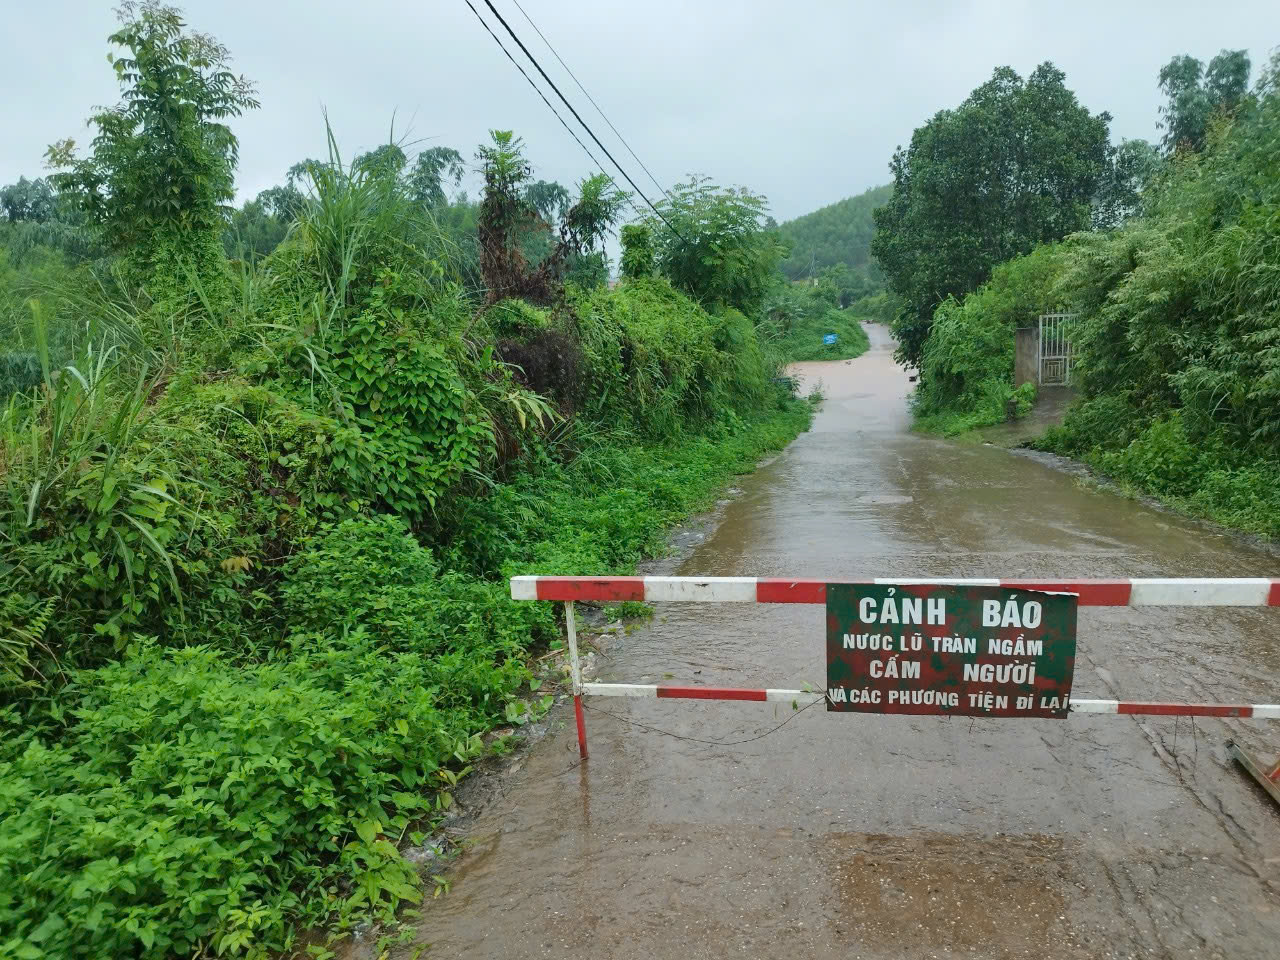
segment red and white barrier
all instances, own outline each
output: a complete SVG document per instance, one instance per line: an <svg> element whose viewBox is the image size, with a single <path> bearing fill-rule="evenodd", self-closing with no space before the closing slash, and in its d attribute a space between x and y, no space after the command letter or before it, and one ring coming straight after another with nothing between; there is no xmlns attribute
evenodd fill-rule
<svg viewBox="0 0 1280 960"><path fill-rule="evenodd" d="M511 595L514 600L574 601L727 602L824 604L828 580L737 577L685 577L673 576L625 577L512 576ZM1280 578L1146 578L1055 580L981 578L966 579L932 578L878 578L861 582L872 584L986 586L1077 594L1079 606L1280 606Z"/></svg>
<svg viewBox="0 0 1280 960"><path fill-rule="evenodd" d="M603 683L584 683L581 690L584 695L637 698L723 700L809 704L824 698L824 693L808 690L773 688L724 688L720 687ZM1070 710L1074 713L1137 715L1234 717L1264 719L1280 719L1280 704L1194 704L1086 699L1071 699Z"/></svg>
<svg viewBox="0 0 1280 960"><path fill-rule="evenodd" d="M734 688L613 683L584 683L581 678L574 610L575 601L720 602L825 604L828 581L779 578L654 576L643 577L514 576L510 579L512 600L564 602L577 730L581 757L588 757L581 696L801 703L809 704L825 698L823 692L782 688ZM1079 606L1160 606L1243 607L1280 606L1280 578L1146 578L1055 580L984 578L878 578L866 581L849 581L882 585L929 584L955 586L986 586L1078 595ZM1071 713L1280 719L1280 704L1199 704L1081 699L1070 699ZM1276 778L1280 778L1280 764L1276 764Z"/></svg>

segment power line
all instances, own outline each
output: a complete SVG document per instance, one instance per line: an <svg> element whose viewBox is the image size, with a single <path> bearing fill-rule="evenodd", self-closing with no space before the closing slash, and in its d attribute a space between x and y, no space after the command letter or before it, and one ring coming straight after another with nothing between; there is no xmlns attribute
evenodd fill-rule
<svg viewBox="0 0 1280 960"><path fill-rule="evenodd" d="M602 173L616 189L620 189L611 176L604 172L602 164L598 161L576 133L567 123L520 64L515 59L499 38L491 29L470 0L464 0L486 31L529 84L535 92L589 158L596 169ZM627 202L637 216L641 215L629 198Z"/></svg>
<svg viewBox="0 0 1280 960"><path fill-rule="evenodd" d="M589 157L594 165L603 172L603 165L598 162L585 145L532 80L524 69L513 57L496 34L489 27L470 0L465 0L468 6L484 28L498 45L504 53L573 138Z"/></svg>
<svg viewBox="0 0 1280 960"><path fill-rule="evenodd" d="M518 0L513 0L514 3L544 43L617 137L659 190L670 200L670 196L662 185L651 172L612 123L599 105L586 89L523 7Z"/></svg>
<svg viewBox="0 0 1280 960"><path fill-rule="evenodd" d="M578 122L586 131L636 192L673 233L684 239L679 232L638 186L586 123L548 75L493 4L492 0L483 0L504 28Z"/></svg>

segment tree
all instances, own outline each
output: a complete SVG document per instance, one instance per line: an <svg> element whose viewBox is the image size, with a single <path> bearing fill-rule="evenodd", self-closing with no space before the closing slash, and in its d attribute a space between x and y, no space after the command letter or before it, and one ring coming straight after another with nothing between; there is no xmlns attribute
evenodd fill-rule
<svg viewBox="0 0 1280 960"><path fill-rule="evenodd" d="M526 201L535 209L541 218L549 224L564 216L570 206L572 198L568 190L556 181L538 180L526 186L524 192Z"/></svg>
<svg viewBox="0 0 1280 960"><path fill-rule="evenodd" d="M26 222L43 223L53 218L56 211L56 199L50 186L44 178L29 180L23 175L15 182L0 189L0 207L9 223Z"/></svg>
<svg viewBox="0 0 1280 960"><path fill-rule="evenodd" d="M268 255L282 242L301 213L305 198L292 179L284 185L267 188L234 212L228 228L222 236L227 257L258 257Z"/></svg>
<svg viewBox="0 0 1280 960"><path fill-rule="evenodd" d="M418 203L432 208L444 205L447 201L444 187L447 181L458 187L465 173L465 164L460 152L440 145L420 152L408 177L411 195Z"/></svg>
<svg viewBox="0 0 1280 960"><path fill-rule="evenodd" d="M358 155L355 159L353 165L355 169L367 171L371 176L399 178L408 161L405 151L396 143L388 142L364 154Z"/></svg>
<svg viewBox="0 0 1280 960"><path fill-rule="evenodd" d="M109 40L126 51L126 55L110 57L122 91L122 103L93 115L88 123L96 129L90 157L77 158L74 140L64 140L48 148L49 165L63 171L52 176L55 187L100 230L113 250L128 252L155 267L160 260L177 261L192 253L220 251L220 236L229 211L238 143L226 121L258 106L251 83L228 70L230 56L226 48L205 34L187 32L179 10L156 2L126 3L119 9L123 25Z"/></svg>
<svg viewBox="0 0 1280 960"><path fill-rule="evenodd" d="M556 245L555 224L567 214L573 199L568 189L554 181L538 180L523 186L524 199L536 214L518 233L521 250L526 260L532 263L540 262L552 254Z"/></svg>
<svg viewBox="0 0 1280 960"><path fill-rule="evenodd" d="M1158 76L1160 90L1167 96L1167 104L1160 107L1161 125L1165 131L1161 143L1166 153L1171 154L1180 149L1198 151L1203 148L1210 123L1215 116L1231 112L1246 94L1251 66L1246 50L1223 50L1205 66L1201 61L1189 55L1174 56L1161 70Z"/></svg>
<svg viewBox="0 0 1280 960"><path fill-rule="evenodd" d="M1093 224L1097 229L1110 229L1133 217L1141 215L1143 211L1143 194L1150 186L1162 166L1162 159L1157 148L1144 140L1123 140L1120 146L1109 149L1107 162L1095 201Z"/></svg>
<svg viewBox="0 0 1280 960"><path fill-rule="evenodd" d="M305 184L311 177L311 170L318 165L322 165L326 161L318 161L311 158L307 158L290 166L286 174L286 186L296 188L299 183Z"/></svg>
<svg viewBox="0 0 1280 960"><path fill-rule="evenodd" d="M891 289L904 304L894 325L900 362L918 366L936 306L949 296L961 297L987 280L994 265L1088 226L1107 160L1109 113L1091 114L1064 85L1065 75L1050 63L1044 63L1024 81L1011 67L1000 67L956 109L942 111L914 132L909 147L896 150L890 166L894 179L893 196L873 214L877 228L871 247Z"/></svg>
<svg viewBox="0 0 1280 960"><path fill-rule="evenodd" d="M303 194L291 184L266 188L258 194L255 200L262 204L267 213L286 225L296 220L305 201Z"/></svg>
<svg viewBox="0 0 1280 960"><path fill-rule="evenodd" d="M849 197L782 224L779 231L790 251L781 268L791 280L806 278L826 267L842 264L865 271L871 266L870 243L875 231L873 210L889 201L892 188L886 185L872 188L854 197Z"/></svg>
<svg viewBox="0 0 1280 960"><path fill-rule="evenodd" d="M573 268L580 278L598 278L604 263L597 255L628 197L604 173L589 177L580 182L578 199L562 211L556 243L531 266L522 246L528 232L547 226L534 201L550 199L559 204L558 193L536 188L547 184L528 184L533 172L525 157L523 141L511 131L493 130L490 144L481 146L477 154L486 186L477 219L477 236L480 270L487 290L486 299L491 304L510 297L521 297L537 304L554 302L568 270Z"/></svg>
<svg viewBox="0 0 1280 960"><path fill-rule="evenodd" d="M724 188L710 182L708 177L694 177L687 183L677 184L657 206L665 219L650 218L656 264L672 283L711 308L730 306L752 316L757 313L774 280L775 273L786 249L775 230L766 229L767 199L744 188Z"/></svg>
<svg viewBox="0 0 1280 960"><path fill-rule="evenodd" d="M464 160L456 150L442 146L432 147L417 154L410 166L408 155L398 143L389 142L355 158L352 170L362 170L376 176L390 176L396 179L414 203L425 208L440 208L449 202L444 188L449 184L458 187L466 171ZM287 172L285 187L276 189L296 189L297 183L306 183L312 167L329 162L307 158L291 166Z"/></svg>

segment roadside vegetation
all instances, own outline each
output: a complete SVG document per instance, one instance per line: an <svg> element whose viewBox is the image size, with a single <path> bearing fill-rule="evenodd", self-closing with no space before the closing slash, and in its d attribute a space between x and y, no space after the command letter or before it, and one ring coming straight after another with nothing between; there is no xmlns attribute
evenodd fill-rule
<svg viewBox="0 0 1280 960"><path fill-rule="evenodd" d="M846 360L863 354L870 344L862 324L869 322L889 323L895 315L898 300L886 290L883 276L870 254L874 229L873 212L889 200L891 187L873 188L782 224L777 230L788 253L779 266L790 283L775 285L764 304L764 319L758 328L762 336L789 361ZM836 342L828 345L824 338L834 335Z"/></svg>
<svg viewBox="0 0 1280 960"><path fill-rule="evenodd" d="M1165 135L1159 146L1132 141L1110 148L1103 128L1055 92L1081 130L1066 143L1039 148L1077 178L1067 207L1043 209L1044 200L1004 195L990 201L1010 224L1034 223L1034 229L998 232L1001 238L1018 237L1013 248L968 244L979 222L999 222L990 210L932 223L922 227L913 194L934 163L961 164L964 154L917 151L978 106L1001 101L982 88L959 110L931 121L895 161L895 169L910 182L878 216L875 247L891 286L909 306L896 321L905 359L921 367L915 409L921 426L951 433L1000 421L1030 402L1012 389L1014 330L1047 311L1068 310L1078 315L1072 330L1077 398L1063 423L1037 442L1044 448L1082 460L1125 487L1226 525L1271 537L1280 534L1280 166L1280 60L1273 59L1249 85L1250 65L1244 51L1224 51L1207 63L1188 56L1173 57L1157 79L1168 101L1160 112ZM1019 107L997 108L1017 129Z"/></svg>
<svg viewBox="0 0 1280 960"><path fill-rule="evenodd" d="M699 179L673 190L662 211L680 235L653 219L624 226L622 280L610 287L603 239L618 227L629 199L600 174L569 188L537 179L518 136L497 130L471 160L440 146L417 154L396 142L348 160L331 132L327 157L300 161L281 184L234 210L235 117L258 106L253 85L232 72L227 50L187 28L176 9L128 4L111 43L122 102L91 117L92 143L51 146L52 177L21 180L0 191L0 466L0 956L35 957L262 956L299 949L302 928L349 930L359 919L389 920L423 895L423 879L401 852L446 817L456 783L494 747L491 730L529 722L551 703L530 669L530 653L560 642L552 605L510 602L505 578L515 573L621 573L662 547L664 532L806 427L812 410L779 381L800 321L783 328L775 303L797 295L778 270L787 248L767 225L764 198ZM477 201L456 191L469 169L484 181Z"/></svg>
<svg viewBox="0 0 1280 960"><path fill-rule="evenodd" d="M842 308L839 303L841 290L830 271L811 283L801 282L778 287L765 301L763 319L758 328L762 337L790 361L841 360L860 356L869 346L869 339L862 325L868 319L849 306ZM837 338L833 344L827 344L824 339L832 334Z"/></svg>

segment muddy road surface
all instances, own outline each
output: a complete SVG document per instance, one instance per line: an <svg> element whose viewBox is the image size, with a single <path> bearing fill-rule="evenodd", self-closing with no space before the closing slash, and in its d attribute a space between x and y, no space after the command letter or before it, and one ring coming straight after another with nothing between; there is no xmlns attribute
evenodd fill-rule
<svg viewBox="0 0 1280 960"><path fill-rule="evenodd" d="M868 716L809 709L766 737L732 746L715 746L651 732L634 723L701 740L742 741L775 727L790 711L783 704L597 699L586 715L592 757L579 767L570 711L560 711L562 727L535 747L507 793L480 817L447 896L428 903L418 929L426 957L677 958L1276 958L1280 949L1280 809L1229 760L1223 743L1231 736L1264 754L1280 749L1280 722L1079 716L1064 721ZM906 375L892 363L890 337L877 326L869 353L850 363L800 365L805 381L821 380L828 398L811 431L741 485L742 494L677 572L686 574L855 578L882 576L1275 576L1276 556L1167 514L1085 486L1069 475L999 448L910 434ZM1075 690L1078 697L1274 702L1280 692L1280 611L1081 608ZM601 680L771 687L824 686L824 612L814 605L665 604L648 625L610 644L595 671Z"/></svg>

